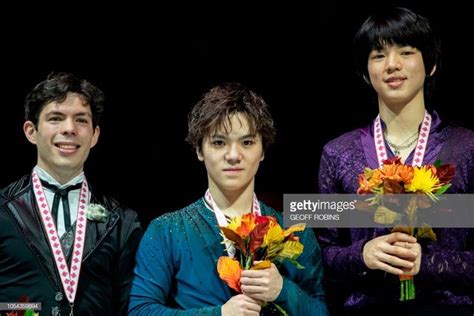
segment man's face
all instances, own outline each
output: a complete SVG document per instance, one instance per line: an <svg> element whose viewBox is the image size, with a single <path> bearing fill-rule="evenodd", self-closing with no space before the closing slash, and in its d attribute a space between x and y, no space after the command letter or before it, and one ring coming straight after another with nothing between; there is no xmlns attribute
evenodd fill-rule
<svg viewBox="0 0 474 316"><path fill-rule="evenodd" d="M224 193L237 192L245 190L249 185L253 185L255 175L258 169L260 161L263 160L263 149L260 135L251 135L247 118L241 114L235 114L230 119L230 123L226 122L227 131L223 128L219 128L214 135L209 135L203 139L202 147L201 151L197 151L198 159L205 163L208 176L209 187L215 187Z"/></svg>
<svg viewBox="0 0 474 316"><path fill-rule="evenodd" d="M380 100L387 104L405 104L417 98L423 99L423 88L426 75L425 68L421 52L416 48L409 46L386 45L380 50L374 50L369 54L368 63L368 71L372 85L376 91Z"/></svg>
<svg viewBox="0 0 474 316"><path fill-rule="evenodd" d="M36 128L31 121L25 122L24 127L25 134L29 141L37 146L38 159L37 164L60 182L66 182L81 172L90 150L97 143L100 132L99 127L93 128L91 110L89 105L85 105L83 100L79 95L72 93L68 93L67 98L62 103L54 102L46 104L41 111Z"/></svg>

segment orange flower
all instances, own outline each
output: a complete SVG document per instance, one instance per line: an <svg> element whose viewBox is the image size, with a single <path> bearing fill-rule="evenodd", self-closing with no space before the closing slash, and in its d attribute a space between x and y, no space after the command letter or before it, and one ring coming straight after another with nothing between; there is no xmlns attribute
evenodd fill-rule
<svg viewBox="0 0 474 316"><path fill-rule="evenodd" d="M413 178L414 174L414 170L412 166L406 165L401 165L399 168L399 174L402 182L407 183L409 183Z"/></svg>
<svg viewBox="0 0 474 316"><path fill-rule="evenodd" d="M374 187L376 187L380 186L383 182L383 175L380 169L376 169L372 174L372 175L369 180L370 184Z"/></svg>
<svg viewBox="0 0 474 316"><path fill-rule="evenodd" d="M372 185L366 178L364 174L360 174L358 178L359 183L359 187L357 191L358 194L365 194L372 193Z"/></svg>
<svg viewBox="0 0 474 316"><path fill-rule="evenodd" d="M239 293L241 293L240 283L240 279L242 270L238 261L229 257L225 256L221 256L218 261L217 268L220 278L225 281L227 285Z"/></svg>
<svg viewBox="0 0 474 316"><path fill-rule="evenodd" d="M248 213L246 214L245 214L241 217L237 217L233 218L227 227L228 228L232 230L236 233L241 237L244 238L248 236L252 232L256 225L256 221L255 216L253 213Z"/></svg>
<svg viewBox="0 0 474 316"><path fill-rule="evenodd" d="M357 191L358 194L369 194L374 192L383 182L383 175L379 169L373 170L366 168L364 171L364 173L359 175L359 187Z"/></svg>
<svg viewBox="0 0 474 316"><path fill-rule="evenodd" d="M384 164L382 168L383 179L389 179L397 181L401 181L401 178L399 174L399 166L401 165L395 164Z"/></svg>

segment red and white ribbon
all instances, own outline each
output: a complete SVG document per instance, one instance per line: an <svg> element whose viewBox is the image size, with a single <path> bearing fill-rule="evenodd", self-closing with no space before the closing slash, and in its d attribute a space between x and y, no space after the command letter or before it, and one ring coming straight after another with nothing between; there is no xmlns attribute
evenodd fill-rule
<svg viewBox="0 0 474 316"><path fill-rule="evenodd" d="M205 199L208 204L213 210L217 220L219 226L224 227L228 225L227 219L222 211L217 205L214 200L211 194L209 188L205 194ZM261 216L261 212L260 205L257 198L255 193L253 197L252 208L252 213L255 215ZM235 254L235 248L230 245L224 235L224 240L229 257L233 258Z"/></svg>
<svg viewBox="0 0 474 316"><path fill-rule="evenodd" d="M430 114L426 110L425 112L424 118L420 128L417 143L416 145L412 163L412 166L420 167L422 165L430 132L431 125L432 119ZM380 168L383 167L383 160L387 159L387 153L381 124L380 115L378 115L374 122L373 131L374 129L374 143L375 145L378 163Z"/></svg>
<svg viewBox="0 0 474 316"><path fill-rule="evenodd" d="M87 223L86 216L86 208L89 191L86 179L83 181L80 193L75 231L75 236L73 248L73 254L70 269L68 266L62 248L56 226L52 217L50 209L44 193L43 187L37 174L34 171L32 174L33 188L37 204L39 208L41 217L54 257L57 270L59 273L66 296L71 305L73 304L76 296L82 261L86 227Z"/></svg>

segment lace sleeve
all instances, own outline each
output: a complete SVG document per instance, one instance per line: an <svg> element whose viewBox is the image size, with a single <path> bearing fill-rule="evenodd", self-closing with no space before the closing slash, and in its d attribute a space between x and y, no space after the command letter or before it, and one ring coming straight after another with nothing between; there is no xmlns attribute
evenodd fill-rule
<svg viewBox="0 0 474 316"><path fill-rule="evenodd" d="M472 229L441 229L436 232L440 239L436 242L431 242L424 247L424 251L422 255L422 261L419 275L417 277L423 279L432 284L447 288L461 288L474 290L474 235Z"/></svg>
<svg viewBox="0 0 474 316"><path fill-rule="evenodd" d="M330 156L327 150L327 146L325 146L320 160L319 175L318 179L319 187L319 193L335 193L338 191L337 188L334 173L333 159Z"/></svg>

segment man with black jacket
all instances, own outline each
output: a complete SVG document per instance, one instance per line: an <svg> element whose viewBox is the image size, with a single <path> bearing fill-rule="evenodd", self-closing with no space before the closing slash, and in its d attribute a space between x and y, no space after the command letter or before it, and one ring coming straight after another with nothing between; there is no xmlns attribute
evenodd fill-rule
<svg viewBox="0 0 474 316"><path fill-rule="evenodd" d="M37 147L37 163L30 174L11 184L0 191L0 303L25 302L41 303L40 315L126 315L135 259L135 254L142 232L136 213L109 197L101 196L91 190L83 171L83 167L90 150L97 142L100 134L99 119L103 109L104 96L100 90L87 81L66 73L60 73L51 75L35 87L26 98L24 132L28 140Z"/></svg>

